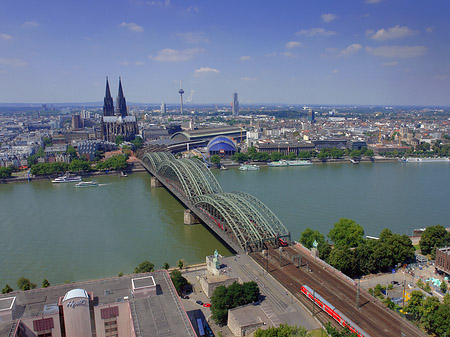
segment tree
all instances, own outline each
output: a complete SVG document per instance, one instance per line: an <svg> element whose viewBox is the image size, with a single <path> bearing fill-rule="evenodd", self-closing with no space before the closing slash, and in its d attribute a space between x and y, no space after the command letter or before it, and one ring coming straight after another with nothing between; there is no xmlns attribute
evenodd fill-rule
<svg viewBox="0 0 450 337"><path fill-rule="evenodd" d="M448 288L447 284L445 280L442 280L440 285L440 289L442 293L446 294Z"/></svg>
<svg viewBox="0 0 450 337"><path fill-rule="evenodd" d="M248 155L244 153L242 153L238 152L240 153L236 153L230 158L233 158L231 159L240 163L243 162L248 161Z"/></svg>
<svg viewBox="0 0 450 337"><path fill-rule="evenodd" d="M256 158L255 158L258 152L257 152L256 148L252 146L247 149L247 154L251 160L256 160Z"/></svg>
<svg viewBox="0 0 450 337"><path fill-rule="evenodd" d="M43 141L45 145L45 147L51 146L53 145L52 143L52 139L49 137L43 137Z"/></svg>
<svg viewBox="0 0 450 337"><path fill-rule="evenodd" d="M181 295L182 291L184 286L188 285L189 283L186 278L184 278L179 270L172 270L170 273L171 279L178 294Z"/></svg>
<svg viewBox="0 0 450 337"><path fill-rule="evenodd" d="M421 291L415 290L417 291L412 291L410 299L407 306L405 307L404 311L408 312L408 314L412 315L415 320L419 320L421 316L421 310L422 308L424 295Z"/></svg>
<svg viewBox="0 0 450 337"><path fill-rule="evenodd" d="M361 226L351 219L341 218L339 222L335 223L333 228L329 232L328 236L334 243L336 247L341 246L355 247L363 241L364 230Z"/></svg>
<svg viewBox="0 0 450 337"><path fill-rule="evenodd" d="M134 273L145 273L154 271L154 264L147 260L139 264L139 266L135 268Z"/></svg>
<svg viewBox="0 0 450 337"><path fill-rule="evenodd" d="M430 226L426 228L421 237L419 244L423 254L431 254L433 259L435 258L436 248L444 247L450 244L450 233L446 231L445 227L441 225L434 226Z"/></svg>
<svg viewBox="0 0 450 337"><path fill-rule="evenodd" d="M4 288L2 290L2 294L6 294L11 292L13 291L13 287L12 289L7 283Z"/></svg>
<svg viewBox="0 0 450 337"><path fill-rule="evenodd" d="M428 297L423 301L423 305L421 309L421 317L420 322L421 320L422 325L428 332L433 333L435 330L434 322L436 313L440 306L440 302L438 298L436 297Z"/></svg>
<svg viewBox="0 0 450 337"><path fill-rule="evenodd" d="M283 154L279 152L272 152L270 155L270 160L273 161L278 161L282 159L283 158Z"/></svg>
<svg viewBox="0 0 450 337"><path fill-rule="evenodd" d="M301 326L300 327L294 326L290 326L286 324L282 324L278 327L271 327L265 330L259 328L255 333L255 337L312 337L305 328Z"/></svg>
<svg viewBox="0 0 450 337"><path fill-rule="evenodd" d="M144 140L140 137L138 136L132 141L130 142L136 147L134 148L138 149L142 148L144 144Z"/></svg>
<svg viewBox="0 0 450 337"><path fill-rule="evenodd" d="M350 331L348 327L346 327L342 330L339 330L331 326L332 325L328 322L326 326L326 330L329 336L334 337L357 337L357 334Z"/></svg>
<svg viewBox="0 0 450 337"><path fill-rule="evenodd" d="M327 262L334 267L350 277L354 275L356 271L356 261L355 257L354 252L345 246L340 246L334 248L331 252L328 258Z"/></svg>
<svg viewBox="0 0 450 337"><path fill-rule="evenodd" d="M168 270L170 267L170 265L166 262L165 262L162 267L163 269Z"/></svg>
<svg viewBox="0 0 450 337"><path fill-rule="evenodd" d="M28 290L33 289L37 286L28 279L22 276L22 277L18 279L17 284L19 288L20 289L24 291Z"/></svg>
<svg viewBox="0 0 450 337"><path fill-rule="evenodd" d="M255 154L252 160L256 161L265 162L269 161L270 159L270 155L268 153L264 152L259 152Z"/></svg>
<svg viewBox="0 0 450 337"><path fill-rule="evenodd" d="M78 156L77 152L73 146L69 145L68 146L66 152L66 153L71 154L69 155L73 158L71 159L77 159L78 157Z"/></svg>
<svg viewBox="0 0 450 337"><path fill-rule="evenodd" d="M124 137L121 135L117 135L119 136L116 136L115 142L117 146L118 146L125 141Z"/></svg>
<svg viewBox="0 0 450 337"><path fill-rule="evenodd" d="M179 261L178 259L177 265L180 270L182 270L182 269L184 265L184 261L185 260L181 259Z"/></svg>
<svg viewBox="0 0 450 337"><path fill-rule="evenodd" d="M217 166L220 165L221 159L222 158L218 155L214 155L210 157L210 161Z"/></svg>
<svg viewBox="0 0 450 337"><path fill-rule="evenodd" d="M90 171L91 170L91 166L90 162L78 159L74 159L69 165L68 169L72 172Z"/></svg>
<svg viewBox="0 0 450 337"><path fill-rule="evenodd" d="M44 279L42 283L42 287L45 288L49 287L50 285L49 281L46 279Z"/></svg>
<svg viewBox="0 0 450 337"><path fill-rule="evenodd" d="M12 172L12 168L10 167L0 167L0 178L7 178L11 176Z"/></svg>
<svg viewBox="0 0 450 337"><path fill-rule="evenodd" d="M300 241L303 245L309 249L311 249L315 240L318 244L325 241L325 236L318 231L317 231L307 228L306 230L302 232L301 236Z"/></svg>

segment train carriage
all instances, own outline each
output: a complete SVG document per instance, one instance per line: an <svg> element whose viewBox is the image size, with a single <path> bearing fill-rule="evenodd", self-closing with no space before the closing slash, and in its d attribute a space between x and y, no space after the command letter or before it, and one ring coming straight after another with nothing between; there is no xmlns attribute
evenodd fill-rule
<svg viewBox="0 0 450 337"><path fill-rule="evenodd" d="M341 312L321 296L314 291L307 285L303 285L301 288L301 292L306 296L324 311L328 314L342 326L344 327L348 327L351 332L356 333L360 337L372 337L362 329Z"/></svg>

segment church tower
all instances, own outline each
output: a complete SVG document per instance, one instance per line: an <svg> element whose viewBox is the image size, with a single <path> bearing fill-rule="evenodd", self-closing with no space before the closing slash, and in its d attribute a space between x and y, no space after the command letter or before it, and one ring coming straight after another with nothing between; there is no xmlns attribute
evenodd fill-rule
<svg viewBox="0 0 450 337"><path fill-rule="evenodd" d="M106 91L104 99L103 112L103 116L114 116L115 114L114 112L113 99L111 95L109 86L108 77L106 77Z"/></svg>
<svg viewBox="0 0 450 337"><path fill-rule="evenodd" d="M128 115L127 112L127 107L125 98L123 94L123 91L121 82L121 78L119 76L119 88L117 100L116 106L117 104L117 116L120 117L125 117Z"/></svg>

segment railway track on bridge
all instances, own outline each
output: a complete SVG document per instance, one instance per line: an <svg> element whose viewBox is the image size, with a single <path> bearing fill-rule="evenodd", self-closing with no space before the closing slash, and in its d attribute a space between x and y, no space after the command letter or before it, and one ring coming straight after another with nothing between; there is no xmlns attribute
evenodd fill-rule
<svg viewBox="0 0 450 337"><path fill-rule="evenodd" d="M343 313L372 337L400 337L404 336L411 337L423 337L427 335L398 314L383 306L380 302L362 289L360 293L360 309L356 309L356 297L357 287L330 270L330 268L318 262L312 257L302 253L302 263L299 269L290 258L302 252L293 247L285 247L281 259L278 250L269 250L269 261L260 253L251 253L252 258L265 269L287 289L312 312L313 303L300 291L301 285L307 285L314 290ZM314 310L322 321L328 321L335 325L336 323L331 317L316 306Z"/></svg>

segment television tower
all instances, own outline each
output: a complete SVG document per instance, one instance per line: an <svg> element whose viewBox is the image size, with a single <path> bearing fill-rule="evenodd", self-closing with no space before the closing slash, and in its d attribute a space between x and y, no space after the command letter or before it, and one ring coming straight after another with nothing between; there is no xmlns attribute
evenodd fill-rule
<svg viewBox="0 0 450 337"><path fill-rule="evenodd" d="M184 90L182 89L181 80L180 82L180 88L178 92L179 92L180 96L181 110L181 114L183 114L183 98Z"/></svg>

